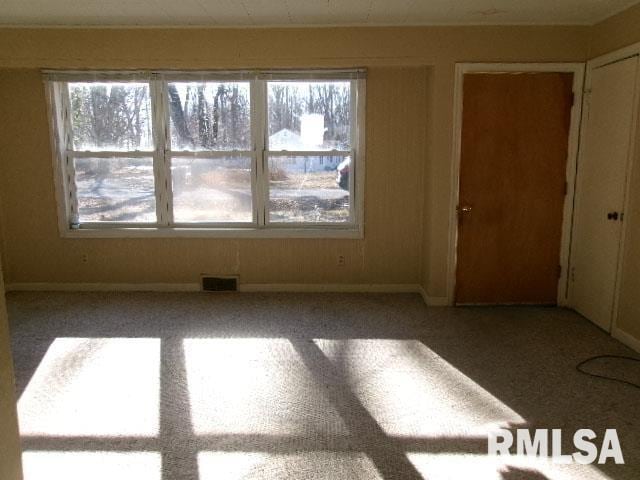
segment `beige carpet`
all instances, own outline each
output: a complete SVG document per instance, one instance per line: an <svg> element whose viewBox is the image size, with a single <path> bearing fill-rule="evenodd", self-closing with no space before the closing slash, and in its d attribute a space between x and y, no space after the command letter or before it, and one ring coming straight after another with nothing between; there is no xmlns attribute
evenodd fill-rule
<svg viewBox="0 0 640 480"><path fill-rule="evenodd" d="M629 354L633 353L573 312L550 308L426 308L417 295L311 294L10 293L8 298L17 380L26 480L63 479L173 480L264 479L555 479L595 480L640 478L640 390L578 374L574 367L581 359L601 353ZM606 427L618 429L626 465L556 465L545 459L488 457L487 433L501 426L516 428L565 428L564 449L573 452L570 435L578 428L591 428L601 437ZM615 371L629 380L640 373L613 361L593 365L598 372Z"/></svg>

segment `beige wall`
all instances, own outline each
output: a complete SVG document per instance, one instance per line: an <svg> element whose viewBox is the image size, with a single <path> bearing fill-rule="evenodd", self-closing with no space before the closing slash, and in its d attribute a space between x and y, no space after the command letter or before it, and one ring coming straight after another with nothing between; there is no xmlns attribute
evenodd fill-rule
<svg viewBox="0 0 640 480"><path fill-rule="evenodd" d="M422 234L423 204L417 201L421 196L425 149L426 69L422 67L392 68L376 67L369 71L367 121L368 133L366 191L381 201L366 202L366 236L364 240L335 240L129 239L60 239L57 229L48 128L41 76L36 69L1 71L0 76L0 105L6 106L0 124L0 141L4 150L1 183L5 229L5 249L8 282L197 282L199 273L239 274L244 283L418 283L420 274L420 249ZM338 253L346 254L346 267L336 267ZM80 262L81 253L89 253L89 264Z"/></svg>
<svg viewBox="0 0 640 480"><path fill-rule="evenodd" d="M460 61L583 61L587 56L589 28L585 27L415 27L407 28L231 29L6 29L0 30L0 69L0 100L3 107L0 120L0 193L4 223L7 282L194 282L200 273L239 273L245 283L421 283L431 296L446 296L446 270L452 126L453 79L454 63ZM367 160L365 240L230 240L196 239L60 240L56 227L48 130L39 68L222 68L245 67L323 67L327 66L364 66L370 68L367 89ZM347 255L347 267L335 267L337 253ZM80 255L86 252L90 257L89 264L81 264Z"/></svg>
<svg viewBox="0 0 640 480"><path fill-rule="evenodd" d="M13 371L7 318L3 283L2 266L0 261L0 478L4 480L17 480L22 478L20 457L21 453L19 441Z"/></svg>
<svg viewBox="0 0 640 480"><path fill-rule="evenodd" d="M640 3L630 8L599 23L592 28L591 43L589 54L589 59L598 56L640 41Z"/></svg>

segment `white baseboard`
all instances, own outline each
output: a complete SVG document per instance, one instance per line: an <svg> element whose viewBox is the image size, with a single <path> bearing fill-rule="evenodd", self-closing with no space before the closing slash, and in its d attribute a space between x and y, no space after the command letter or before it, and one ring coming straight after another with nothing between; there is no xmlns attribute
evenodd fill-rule
<svg viewBox="0 0 640 480"><path fill-rule="evenodd" d="M159 291L168 292L199 291L201 286L197 283L63 283L37 282L35 283L10 283L5 286L5 291L146 291ZM421 286L412 284L274 284L245 284L239 283L239 291L248 292L350 292L409 293L417 293Z"/></svg>
<svg viewBox="0 0 640 480"><path fill-rule="evenodd" d="M612 329L612 336L627 346L640 353L640 339L637 338L625 332L614 326Z"/></svg>
<svg viewBox="0 0 640 480"><path fill-rule="evenodd" d="M282 284L259 283L253 284L244 284L240 283L238 289L242 292L321 292L354 293L419 293L427 306L445 306L449 305L447 297L439 297L429 296L421 285L415 284ZM23 291L110 292L120 291L127 292L143 291L152 292L196 292L201 290L199 283L60 283L37 282L33 283L10 283L5 285L5 290L9 292L14 291Z"/></svg>
<svg viewBox="0 0 640 480"><path fill-rule="evenodd" d="M447 296L430 296L422 286L417 284L286 284L282 283L272 284L263 283L251 284L244 284L240 283L237 288L241 292L320 292L353 293L419 293L426 305L431 307L450 306ZM5 291L39 291L90 292L115 292L119 291L128 292L196 292L201 291L200 284L196 283L65 283L35 282L31 283L10 283L5 285ZM612 335L632 348L640 351L640 341L625 333L613 328ZM618 337L613 331L618 332Z"/></svg>
<svg viewBox="0 0 640 480"><path fill-rule="evenodd" d="M244 292L323 292L366 293L417 293L420 285L408 284L269 284L265 283L251 284L241 284L239 286L239 291Z"/></svg>
<svg viewBox="0 0 640 480"><path fill-rule="evenodd" d="M199 291L201 286L197 283L54 283L43 282L39 283L12 283L4 285L7 292L14 291L65 291L69 292L76 291L81 292L128 291L185 292Z"/></svg>
<svg viewBox="0 0 640 480"><path fill-rule="evenodd" d="M449 300L448 297L428 296L426 302L428 306L439 306L441 307L446 306L450 306Z"/></svg>
<svg viewBox="0 0 640 480"><path fill-rule="evenodd" d="M449 301L447 297L443 297L433 296L428 295L425 289L420 284L418 287L418 292L422 296L423 300L427 306L450 306Z"/></svg>

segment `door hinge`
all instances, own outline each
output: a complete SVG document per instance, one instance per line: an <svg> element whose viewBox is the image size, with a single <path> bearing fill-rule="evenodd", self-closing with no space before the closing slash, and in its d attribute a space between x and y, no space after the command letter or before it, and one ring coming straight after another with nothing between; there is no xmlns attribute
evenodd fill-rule
<svg viewBox="0 0 640 480"><path fill-rule="evenodd" d="M569 185L567 181L565 181L564 184L564 195L566 196L568 193L569 189Z"/></svg>
<svg viewBox="0 0 640 480"><path fill-rule="evenodd" d="M557 267L557 278L561 278L562 274L562 267L563 266L559 265Z"/></svg>

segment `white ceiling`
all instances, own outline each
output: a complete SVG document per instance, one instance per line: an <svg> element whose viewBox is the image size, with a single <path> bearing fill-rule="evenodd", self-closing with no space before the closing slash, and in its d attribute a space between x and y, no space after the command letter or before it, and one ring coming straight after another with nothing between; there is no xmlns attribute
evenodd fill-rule
<svg viewBox="0 0 640 480"><path fill-rule="evenodd" d="M525 24L593 24L630 6L639 0L0 0L0 25L212 25L219 26L350 25Z"/></svg>

